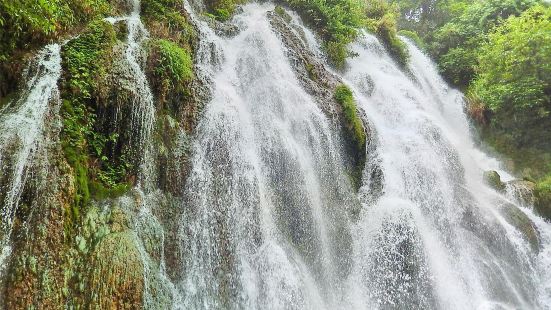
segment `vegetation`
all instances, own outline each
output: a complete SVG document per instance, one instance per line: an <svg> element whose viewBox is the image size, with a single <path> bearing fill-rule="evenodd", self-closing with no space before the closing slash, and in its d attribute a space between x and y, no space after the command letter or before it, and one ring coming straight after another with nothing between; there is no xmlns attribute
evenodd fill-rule
<svg viewBox="0 0 551 310"><path fill-rule="evenodd" d="M347 128L350 134L360 150L365 149L366 137L362 122L358 115L356 104L354 99L353 94L349 88L345 85L342 84L336 87L334 98L340 104L343 109L344 114Z"/></svg>
<svg viewBox="0 0 551 310"><path fill-rule="evenodd" d="M399 63L403 65L407 62L407 52L404 45L397 37L395 20L397 7L389 5L383 0L369 0L365 3L357 0L315 0L311 1L299 0L285 0L286 4L299 13L305 22L309 24L317 31L324 43L325 48L330 60L337 67L342 67L347 57L351 55L347 46L356 39L359 29L364 28L376 34Z"/></svg>
<svg viewBox="0 0 551 310"><path fill-rule="evenodd" d="M153 41L151 52L154 56L155 59L154 70L158 81L161 85L164 94L169 88L181 90L184 86L184 83L190 81L193 77L193 62L189 51L180 47L175 43L164 39Z"/></svg>
<svg viewBox="0 0 551 310"><path fill-rule="evenodd" d="M362 121L358 115L357 107L351 90L346 85L342 84L335 88L334 98L341 106L343 110L344 121L347 137L352 143L352 153L357 154L358 158L355 158L355 168L351 174L352 182L358 189L361 182L361 175L363 170L365 158L366 135Z"/></svg>
<svg viewBox="0 0 551 310"><path fill-rule="evenodd" d="M488 1L446 0L442 1L428 0L398 0L393 2L400 6L401 15L400 26L412 32L423 34L420 39L428 52L434 57L441 72L447 80L466 91L468 100L468 111L480 130L482 139L495 149L513 160L515 172L525 178L538 182L537 188L540 214L544 203L551 210L548 187L551 170L551 65L551 9L546 2L534 0L492 0Z"/></svg>
<svg viewBox="0 0 551 310"><path fill-rule="evenodd" d="M535 205L536 209L540 214L548 219L551 219L551 175L548 175L545 179L538 183L535 190L535 195L536 201Z"/></svg>
<svg viewBox="0 0 551 310"><path fill-rule="evenodd" d="M97 130L94 104L97 94L98 82L106 73L110 53L113 46L116 42L116 33L112 25L103 21L98 21L91 24L87 30L77 38L67 43L63 49L63 65L65 74L62 88L63 100L61 111L63 118L63 127L61 136L63 149L68 162L73 168L76 190L71 212L73 219L77 219L81 209L87 206L91 198L104 198L112 194L116 194L127 189L125 178L130 168L130 164L122 157L116 165L108 156L107 145L115 143L119 136L104 134Z"/></svg>
<svg viewBox="0 0 551 310"><path fill-rule="evenodd" d="M205 3L209 14L217 20L222 21L226 21L230 19L234 14L236 10L237 5L245 2L241 0L206 0Z"/></svg>
<svg viewBox="0 0 551 310"><path fill-rule="evenodd" d="M398 10L397 6L389 4L386 0L373 0L366 2L366 12L368 29L375 33L389 52L402 67L406 67L409 56L407 49L404 43L398 38L396 24L396 18Z"/></svg>
<svg viewBox="0 0 551 310"><path fill-rule="evenodd" d="M464 88L474 79L477 60L478 50L486 40L486 35L496 26L508 17L518 15L535 4L537 0L492 0L488 1L446 0L442 1L428 0L396 0L392 2L400 6L401 16L400 25L405 29L423 34L421 38L426 44L430 53L436 60L441 73L454 85Z"/></svg>
<svg viewBox="0 0 551 310"><path fill-rule="evenodd" d="M42 46L51 39L59 37L75 28L99 16L103 16L113 11L107 0L51 0L47 1L25 0L0 0L0 98L14 90L24 63L23 55L31 50Z"/></svg>
<svg viewBox="0 0 551 310"><path fill-rule="evenodd" d="M196 39L196 34L194 29L187 19L183 7L183 2L178 0L142 0L141 2L142 18L151 34L152 37L160 38L170 40L188 49L190 49Z"/></svg>

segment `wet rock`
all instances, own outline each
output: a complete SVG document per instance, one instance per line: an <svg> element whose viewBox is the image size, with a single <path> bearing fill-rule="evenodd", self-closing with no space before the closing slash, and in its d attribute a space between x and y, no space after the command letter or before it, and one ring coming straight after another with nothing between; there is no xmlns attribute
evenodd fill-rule
<svg viewBox="0 0 551 310"><path fill-rule="evenodd" d="M536 184L532 182L525 180L512 180L504 184L508 192L512 195L522 204L530 207L534 205L535 201L534 191L536 186Z"/></svg>
<svg viewBox="0 0 551 310"><path fill-rule="evenodd" d="M549 187L538 185L534 192L534 206L537 213L549 221L551 221L551 190Z"/></svg>
<svg viewBox="0 0 551 310"><path fill-rule="evenodd" d="M335 75L329 72L316 56L310 50L304 40L301 36L299 31L290 25L290 19L284 16L287 16L284 9L280 7L276 12L269 12L268 17L272 26L281 39L283 43L287 48L287 55L300 83L308 93L314 97L319 105L326 113L334 115L340 113L338 105L332 100L335 88L343 82Z"/></svg>
<svg viewBox="0 0 551 310"><path fill-rule="evenodd" d="M129 230L125 231L109 234L100 242L93 253L89 263L88 286L90 296L88 302L92 309L137 309L142 307L143 292L144 284L144 271L139 250L136 245L135 235Z"/></svg>
<svg viewBox="0 0 551 310"><path fill-rule="evenodd" d="M299 82L305 91L311 95L320 108L334 123L340 132L344 148L345 165L351 178L351 182L357 190L360 185L359 178L363 170L366 160L366 154L365 145L358 142L354 135L350 133L350 119L345 116L345 106L337 101L335 96L338 87L344 85L342 80L328 70L322 60L316 56L307 44L304 33L298 25L294 24L291 17L282 7L279 6L273 11L267 13L272 27L285 46L287 56ZM354 106L362 128L366 135L371 134L361 110Z"/></svg>
<svg viewBox="0 0 551 310"><path fill-rule="evenodd" d="M500 176L497 171L485 171L483 175L483 178L486 184L495 189L499 191L501 191L505 189L505 185L501 180Z"/></svg>
<svg viewBox="0 0 551 310"><path fill-rule="evenodd" d="M508 203L504 203L499 206L500 213L504 216L506 221L520 231L523 237L529 243L531 247L534 252L538 252L540 248L540 235L534 223L530 220L526 214L522 212L519 208L512 204Z"/></svg>

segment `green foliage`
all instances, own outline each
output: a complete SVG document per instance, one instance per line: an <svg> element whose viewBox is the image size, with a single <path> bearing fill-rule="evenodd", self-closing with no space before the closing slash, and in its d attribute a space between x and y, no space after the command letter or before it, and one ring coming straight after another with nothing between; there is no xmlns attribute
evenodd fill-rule
<svg viewBox="0 0 551 310"><path fill-rule="evenodd" d="M50 0L46 1L26 0L0 0L0 61L5 61L17 50L23 48L28 48L29 45L38 45L42 44L47 40L57 36L64 32L70 30L72 26L83 23L97 16L106 14L112 10L107 0Z"/></svg>
<svg viewBox="0 0 551 310"><path fill-rule="evenodd" d="M478 76L471 86L471 90L485 103L486 108L492 112L492 125L497 131L509 135L511 144L518 146L525 144L537 145L541 149L551 150L551 9L540 6L536 6L524 12L520 17L511 17L493 32L489 36L489 40L479 50Z"/></svg>
<svg viewBox="0 0 551 310"><path fill-rule="evenodd" d="M216 19L220 21L227 21L232 17L235 12L237 5L243 3L243 0L206 0L205 3L207 7L208 12L206 13L212 15Z"/></svg>
<svg viewBox="0 0 551 310"><path fill-rule="evenodd" d="M353 94L349 88L345 85L341 84L336 88L334 96L335 100L340 104L343 109L343 113L345 118L346 123L346 127L352 137L352 139L356 144L359 150L362 151L365 149L366 137L364 128L361 120L358 115L356 104L354 99Z"/></svg>
<svg viewBox="0 0 551 310"><path fill-rule="evenodd" d="M352 169L348 174L352 183L357 190L361 184L362 173L365 161L366 134L363 125L363 123L358 115L356 104L351 90L346 85L342 84L336 87L334 95L334 99L342 106L346 133L346 140L350 141L351 150L353 154L354 163Z"/></svg>
<svg viewBox="0 0 551 310"><path fill-rule="evenodd" d="M159 77L171 87L177 87L186 81L190 81L193 77L193 62L190 53L176 44L170 41L161 39L156 41L154 45L157 53L158 53L158 62L155 70Z"/></svg>
<svg viewBox="0 0 551 310"><path fill-rule="evenodd" d="M337 67L343 66L346 58L349 54L347 47L348 44L355 40L357 33L357 29L361 27L365 24L363 5L360 1L354 0L313 0L309 1L303 0L286 0L287 4L301 15L304 20L312 26L320 35L324 42L325 48L330 59Z"/></svg>
<svg viewBox="0 0 551 310"><path fill-rule="evenodd" d="M178 0L142 0L141 3L142 17L145 21L149 30L154 37L169 39L182 45L186 45L190 47L196 38L196 34L194 28L187 20L183 11L183 2Z"/></svg>
<svg viewBox="0 0 551 310"><path fill-rule="evenodd" d="M409 54L406 46L399 38L397 34L396 21L397 7L388 3L386 0L370 0L366 2L365 14L367 18L366 22L368 29L375 33L390 54L402 67L406 66L409 58Z"/></svg>
<svg viewBox="0 0 551 310"><path fill-rule="evenodd" d="M109 56L116 41L117 35L112 25L103 21L98 21L92 23L81 35L67 43L63 48L63 60L64 76L62 90L63 103L61 109L61 114L63 118L63 126L61 136L62 145L68 163L72 166L75 180L75 196L70 212L73 221L78 219L80 210L88 205L89 199L119 193L127 173L130 167L127 161L121 160L119 165L114 165L106 155L107 144L114 143L118 138L117 134L106 135L97 131L95 109L94 103L98 90L98 81L108 71Z"/></svg>
<svg viewBox="0 0 551 310"><path fill-rule="evenodd" d="M549 220L551 220L551 173L547 177L537 184L534 193L536 200L535 207L539 214Z"/></svg>
<svg viewBox="0 0 551 310"><path fill-rule="evenodd" d="M489 1L476 1L465 8L461 15L457 16L434 32L429 46L432 54L436 57L440 70L446 78L456 85L461 86L467 86L475 76L475 68L477 64L476 60L479 48L485 43L487 33L506 18L510 16L518 15L536 2L531 0L493 0Z"/></svg>
<svg viewBox="0 0 551 310"><path fill-rule="evenodd" d="M498 111L505 105L512 105L518 112L527 109L536 109L543 118L550 116L549 106L551 98L551 8L537 6L523 13L520 17L511 17L500 27L490 34L488 42L481 47L479 55L478 77L473 86L476 92L492 111Z"/></svg>

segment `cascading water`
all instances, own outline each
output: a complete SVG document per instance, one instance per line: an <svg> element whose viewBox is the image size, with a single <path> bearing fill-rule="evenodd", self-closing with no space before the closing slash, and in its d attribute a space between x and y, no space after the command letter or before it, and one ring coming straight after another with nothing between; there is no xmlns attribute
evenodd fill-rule
<svg viewBox="0 0 551 310"><path fill-rule="evenodd" d="M340 307L343 280L350 266L346 255L351 245L347 212L354 200L351 187L343 171L331 124L312 99L299 85L279 39L272 30L266 12L274 6L251 4L235 20L242 32L232 38L222 38L212 34L204 39L220 49L221 63L213 63L213 96L197 129L197 138L193 148L192 171L186 187L188 196L181 227L184 263L180 287L183 297L179 307L186 309L221 308L277 308L294 309Z"/></svg>
<svg viewBox="0 0 551 310"><path fill-rule="evenodd" d="M121 22L125 22L128 30L124 61L126 65L127 75L132 78L133 85L132 92L133 101L132 108L131 122L133 134L131 144L138 150L143 152L140 164L140 172L138 180L141 187L149 187L151 169L150 158L151 146L149 142L155 119L155 106L152 93L144 71L141 66L143 55L142 45L148 37L148 32L141 21L140 14L140 0L130 0L131 7L131 11L130 15L122 17L112 17L105 19L112 23ZM116 115L117 119L121 116Z"/></svg>
<svg viewBox="0 0 551 310"><path fill-rule="evenodd" d="M130 217L133 230L135 234L135 243L141 256L143 266L144 284L143 301L145 309L165 308L168 300L178 300L177 295L166 275L163 256L164 252L164 229L159 220L152 212L152 207L158 204L158 194L155 189L154 160L152 152L152 132L156 117L154 98L145 73L142 67L144 55L143 44L148 38L148 32L140 18L140 0L130 0L131 13L127 16L106 18L110 23L125 22L128 30L126 46L122 66L126 77L130 79L132 84L131 93L132 102L131 125L130 129L132 133L130 143L140 158L138 171L137 184L130 194L119 199L115 204L119 204ZM157 240L159 248L154 249L148 248L149 240ZM120 121L123 115L116 115L115 122ZM161 259L154 259L158 254Z"/></svg>
<svg viewBox="0 0 551 310"><path fill-rule="evenodd" d="M540 277L546 273L538 255L538 247L542 247L541 253L547 253L550 245L547 234L551 227L541 220L536 222L538 230L544 232L541 245L537 244L537 232L528 219L530 210L520 209L507 199L487 187L482 180L483 170L498 170L498 162L487 157L473 146L466 117L463 111L462 97L459 92L449 89L437 74L433 64L412 44L407 43L411 56L409 74L405 74L391 59L374 37L364 34L352 48L359 56L349 60L345 78L354 88L357 99L377 132L376 142L377 158L369 160L380 165L383 175L383 194L379 197L371 197L369 192L363 191L364 210L354 230L355 254L352 282L355 294L368 297L365 302L379 308L422 309L431 308L454 309L530 309L545 306L541 303L541 284L549 280ZM370 174L366 173L364 183L369 181Z"/></svg>
<svg viewBox="0 0 551 310"><path fill-rule="evenodd" d="M0 177L0 186L2 201L0 201L1 212L0 217L0 279L5 266L5 262L11 251L9 242L13 224L13 218L19 204L22 191L35 156L44 144L46 119L50 112L56 113L59 108L59 94L57 82L61 74L61 65L60 46L56 44L51 44L42 49L31 63L26 72L26 83L19 98L0 111L0 168L2 173Z"/></svg>
<svg viewBox="0 0 551 310"><path fill-rule="evenodd" d="M271 5L247 5L235 21L242 31L234 38L220 38L201 22L204 52L199 68L212 75L213 97L199 126L192 164L193 170L187 185L188 197L181 228L184 265L180 287L183 297L177 308L294 308L489 309L544 308L549 300L549 224L486 186L481 179L483 170L498 170L506 178L512 177L499 168L499 162L474 148L460 93L448 88L438 75L432 63L414 46L408 43L412 58L407 74L394 63L374 37L365 34L353 47L358 56L350 59L343 78L353 88L360 106L366 113L376 132L359 196L364 208L356 223L345 212L355 202L349 197L351 189L344 177L331 125L297 82L281 43L271 29L265 13ZM304 29L306 40L317 56L319 51L309 29ZM381 191L372 191L372 183L380 183Z"/></svg>
<svg viewBox="0 0 551 310"><path fill-rule="evenodd" d="M166 204L167 195L156 189L152 136L156 116L154 99L142 66L144 57L142 47L149 34L140 20L140 1L132 0L129 16L106 19L113 23L124 22L128 30L125 51L120 64L132 85L131 146L141 152L137 186L125 196L105 203L105 208L121 206L130 218L132 233L143 263L144 308L222 309L550 309L551 301L551 225L532 213L528 204L518 203L519 192L510 187L508 197L487 187L481 178L484 170L497 170L507 179L513 178L499 168L499 163L474 147L460 93L446 87L428 58L409 42L410 64L406 70L397 66L374 37L364 33L352 47L357 56L349 59L341 78L353 89L358 104L373 127L362 186L357 196L349 180L337 127L301 85L283 42L273 29L267 12L275 8L270 4L248 4L233 20L240 30L231 37L218 35L185 4L201 36L196 53L196 75L210 90L211 98L197 127L192 149L191 170L186 184L179 226L180 248L171 249L181 261L180 275L170 280L165 269L165 229L156 215L156 206ZM46 119L59 108L58 80L61 74L60 45L52 44L40 51L28 70L26 86L19 99L0 111L0 182L1 187L0 280L10 249L9 240L15 214L28 173L44 143ZM303 39L317 58L324 55L313 34L292 14L294 26L303 27Z"/></svg>

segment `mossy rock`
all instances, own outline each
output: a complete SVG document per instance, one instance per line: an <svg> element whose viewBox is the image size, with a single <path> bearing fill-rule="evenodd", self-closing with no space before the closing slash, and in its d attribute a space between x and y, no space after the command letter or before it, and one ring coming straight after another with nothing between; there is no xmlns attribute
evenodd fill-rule
<svg viewBox="0 0 551 310"><path fill-rule="evenodd" d="M360 187L361 177L365 163L366 149L366 143L367 137L363 122L360 117L352 92L346 85L342 84L337 86L335 91L334 98L342 107L344 119L344 126L346 130L346 139L352 142L352 151L354 155L356 168L351 174L351 180L357 190Z"/></svg>
<svg viewBox="0 0 551 310"><path fill-rule="evenodd" d="M535 207L536 212L547 220L551 220L551 177L549 177L543 181L538 183L534 189Z"/></svg>
<svg viewBox="0 0 551 310"><path fill-rule="evenodd" d="M91 309L138 309L142 308L143 301L144 279L144 269L137 243L134 233L129 230L125 231L109 234L98 244L90 259L87 291L91 292L88 302Z"/></svg>
<svg viewBox="0 0 551 310"><path fill-rule="evenodd" d="M489 186L496 190L501 191L505 189L505 185L501 180L500 176L497 171L485 171L483 175L484 182Z"/></svg>
<svg viewBox="0 0 551 310"><path fill-rule="evenodd" d="M513 180L505 183L505 185L512 193L519 202L524 205L529 206L533 206L535 202L535 198L534 194L536 186L537 185L533 182L525 180Z"/></svg>
<svg viewBox="0 0 551 310"><path fill-rule="evenodd" d="M519 208L514 205L507 203L503 203L499 208L501 213L504 217L507 222L512 225L521 233L523 237L530 245L533 251L538 252L540 247L540 235L534 223L529 219L527 215L522 212Z"/></svg>

